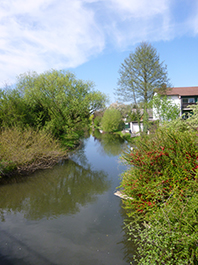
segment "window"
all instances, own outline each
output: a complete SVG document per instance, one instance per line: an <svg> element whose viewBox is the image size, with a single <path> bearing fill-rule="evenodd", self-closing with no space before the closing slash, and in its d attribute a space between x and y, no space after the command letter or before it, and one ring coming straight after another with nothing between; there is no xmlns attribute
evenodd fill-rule
<svg viewBox="0 0 198 265"><path fill-rule="evenodd" d="M195 103L195 98L183 98L182 101L184 103Z"/></svg>
<svg viewBox="0 0 198 265"><path fill-rule="evenodd" d="M189 98L188 101L188 103L195 103L195 98Z"/></svg>

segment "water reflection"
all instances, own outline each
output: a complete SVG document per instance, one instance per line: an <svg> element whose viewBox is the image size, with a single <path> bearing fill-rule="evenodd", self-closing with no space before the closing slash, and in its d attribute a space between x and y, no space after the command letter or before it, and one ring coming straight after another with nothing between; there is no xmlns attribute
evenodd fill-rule
<svg viewBox="0 0 198 265"><path fill-rule="evenodd" d="M6 186L2 186L0 189L1 197L0 205L1 211L1 220L4 221L4 210L16 213L19 212L23 212L25 218L32 220L37 220L44 217L51 218L63 214L74 214L79 211L79 207L95 201L98 194L102 194L109 189L111 183L107 180L106 175L103 171L94 171L89 168L91 167L86 168L68 159L62 166L59 165L50 170L41 171L36 173L36 177L32 176L28 182Z"/></svg>
<svg viewBox="0 0 198 265"><path fill-rule="evenodd" d="M63 265L67 264L74 265L78 264L85 265L107 265L111 264L126 265L132 262L132 258L134 246L128 240L127 233L122 229L123 221L126 217L125 212L121 207L121 200L113 194L120 181L119 175L125 169L124 165L118 165L118 156L125 144L123 140L116 136L108 135L99 135L94 139L92 136L84 141L80 148L65 163L57 165L53 169L35 172L31 177L21 179L12 184L0 186L0 192L1 196L0 205L1 226L0 227L0 264L4 264L5 259L8 260L9 264L32 265L36 264L41 265L50 264Z"/></svg>
<svg viewBox="0 0 198 265"><path fill-rule="evenodd" d="M109 156L116 156L121 154L123 150L125 144L125 140L120 137L119 135L106 133L105 134L101 134L98 130L94 130L93 135L98 141L100 141L102 148L103 152L104 152Z"/></svg>
<svg viewBox="0 0 198 265"><path fill-rule="evenodd" d="M133 256L136 255L137 255L137 247L135 243L135 238L130 234L129 233L129 229L128 231L127 225L129 225L131 221L127 215L126 216L126 211L124 210L122 206L121 205L120 211L121 217L122 215L124 221L122 227L123 232L124 232L122 240L118 243L123 245L124 260L129 264L133 264L132 265L138 264L134 261Z"/></svg>

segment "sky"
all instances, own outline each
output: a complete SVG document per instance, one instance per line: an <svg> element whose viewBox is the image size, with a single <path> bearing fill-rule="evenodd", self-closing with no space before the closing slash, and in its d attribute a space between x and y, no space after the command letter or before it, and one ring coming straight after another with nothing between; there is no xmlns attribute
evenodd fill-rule
<svg viewBox="0 0 198 265"><path fill-rule="evenodd" d="M93 81L96 89L108 95L111 103L115 102L114 90L117 86L120 66L129 55L142 41L149 42L156 49L160 57L160 61L167 65L168 75L173 86L198 86L198 0L72 0L0 0L0 88L17 83L17 76L26 72L33 71L40 73L53 69L63 69L71 71L75 74L77 79Z"/></svg>

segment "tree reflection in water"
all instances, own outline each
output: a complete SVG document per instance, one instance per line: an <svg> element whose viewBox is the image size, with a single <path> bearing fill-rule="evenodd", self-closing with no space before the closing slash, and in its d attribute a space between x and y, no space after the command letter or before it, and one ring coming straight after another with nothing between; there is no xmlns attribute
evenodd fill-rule
<svg viewBox="0 0 198 265"><path fill-rule="evenodd" d="M131 220L129 218L126 214L126 212L121 205L120 209L120 213L123 218L123 220L125 220L122 226L123 232L124 230L122 241L121 241L117 244L121 244L123 245L123 249L124 257L123 259L129 264L130 264L134 265L138 263L136 263L133 258L134 255L137 255L137 247L134 241L136 239L132 237L134 236L133 235L129 235L129 231L127 227L125 226L129 225Z"/></svg>
<svg viewBox="0 0 198 265"><path fill-rule="evenodd" d="M98 141L100 141L102 148L101 150L107 154L109 156L116 156L121 154L126 144L124 139L122 139L119 135L106 133L102 134L97 130L94 130L93 135Z"/></svg>
<svg viewBox="0 0 198 265"><path fill-rule="evenodd" d="M74 214L79 211L80 206L83 206L96 200L97 195L101 194L108 190L110 183L107 179L106 174L102 171L92 171L89 166L86 168L68 159L64 164L55 166L53 169L37 172L27 179L29 180L17 186L17 184L11 185L7 185L0 187L1 197L0 205L1 211L1 221L5 220L3 216L4 211L13 213L22 212L24 213L24 217L31 220L38 220L42 218L53 218L63 214Z"/></svg>
<svg viewBox="0 0 198 265"><path fill-rule="evenodd" d="M33 253L32 264L48 264L45 263L34 262L35 253L50 260L53 264L64 264L65 260L70 259L72 264L128 264L133 261L135 247L134 243L128 241L128 237L127 230L123 229L122 221L126 218L125 212L121 205L121 200L112 194L119 183L119 175L123 170L117 167L118 157L121 153L126 143L118 136L106 134L102 135L94 132L96 143L93 138L85 139L83 143L77 151L73 154L71 158L49 170L39 171L30 176L19 179L12 184L0 186L0 192L1 196L0 207L1 226L4 233L1 238L0 246L8 257L15 257L15 253L15 247L19 248L23 242L26 246L24 262L31 256L30 249ZM8 239L10 235L9 247L4 244ZM16 257L20 256L19 251L16 255ZM60 258L60 262L56 261Z"/></svg>

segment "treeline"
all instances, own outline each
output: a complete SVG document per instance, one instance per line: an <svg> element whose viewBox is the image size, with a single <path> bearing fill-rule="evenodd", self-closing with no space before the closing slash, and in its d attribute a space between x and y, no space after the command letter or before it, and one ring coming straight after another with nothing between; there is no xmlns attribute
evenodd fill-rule
<svg viewBox="0 0 198 265"><path fill-rule="evenodd" d="M0 142L2 147L3 135L9 134L12 141L16 138L19 144L19 140L15 135L20 135L20 139L23 139L30 144L28 146L25 142L20 144L30 150L30 148L34 142L33 135L37 140L37 152L39 148L39 139L34 132L44 135L39 137L41 142L46 138L46 142L50 138L54 141L59 141L59 147L62 153L63 147L72 148L76 145L86 129L89 125L90 115L96 110L104 107L106 96L100 92L93 90L94 86L92 82L87 82L77 79L73 73L61 70L51 70L41 74L35 72L22 74L18 77L17 82L14 88L5 88L0 90L0 129L1 127ZM10 150L5 157L5 150L3 153L3 148L0 149L0 171L2 176L8 171L12 163L11 172L13 168L17 169L20 162L15 163L16 159L13 162L12 151L9 147L11 140L8 139L6 144L7 146L6 151ZM30 160L32 161L26 161L26 165L37 159L38 155ZM20 147L18 150L20 157ZM30 137L27 139L27 134ZM18 148L16 143L15 148Z"/></svg>

